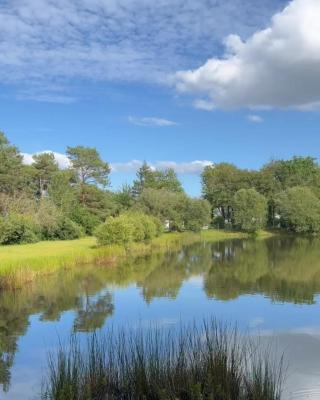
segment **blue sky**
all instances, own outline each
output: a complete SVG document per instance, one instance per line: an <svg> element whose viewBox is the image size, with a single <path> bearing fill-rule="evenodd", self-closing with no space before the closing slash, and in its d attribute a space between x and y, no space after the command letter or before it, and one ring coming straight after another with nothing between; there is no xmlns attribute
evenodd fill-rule
<svg viewBox="0 0 320 400"><path fill-rule="evenodd" d="M111 182L114 189L131 180L140 161L145 160L158 167L174 166L190 195L200 194L200 170L210 162L229 161L246 168L258 168L272 158L286 158L295 155L311 155L318 158L319 141L320 69L320 4L318 0L262 0L258 3L254 0L157 0L69 0L1 0L0 5L0 52L6 56L0 58L0 128L26 154L47 150L63 154L67 145L80 144L97 147L102 155L113 167Z"/></svg>

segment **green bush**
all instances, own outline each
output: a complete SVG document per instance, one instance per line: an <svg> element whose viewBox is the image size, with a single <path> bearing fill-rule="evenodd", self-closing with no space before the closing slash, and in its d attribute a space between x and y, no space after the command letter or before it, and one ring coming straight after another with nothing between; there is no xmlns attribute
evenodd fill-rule
<svg viewBox="0 0 320 400"><path fill-rule="evenodd" d="M94 234L96 236L99 245L110 245L114 244L126 246L133 241L134 237L134 229L132 224L129 219L121 216L116 218L110 217L105 223L101 225L96 228Z"/></svg>
<svg viewBox="0 0 320 400"><path fill-rule="evenodd" d="M56 233L56 238L60 240L70 240L77 239L83 236L84 236L84 231L82 227L70 219L66 217L61 217L58 222L58 227Z"/></svg>
<svg viewBox="0 0 320 400"><path fill-rule="evenodd" d="M79 206L72 211L72 212L70 216L71 219L79 225L83 227L86 234L91 235L92 235L96 227L102 223L101 219L96 215L90 212L87 208Z"/></svg>
<svg viewBox="0 0 320 400"><path fill-rule="evenodd" d="M39 241L40 237L39 232L39 228L31 218L27 216L15 214L11 214L7 216L0 219L0 244L6 245L13 244L17 244L34 243Z"/></svg>
<svg viewBox="0 0 320 400"><path fill-rule="evenodd" d="M156 228L156 236L161 236L159 235L163 234L164 230L164 225L158 218L151 216L148 217L153 221L153 222Z"/></svg>
<svg viewBox="0 0 320 400"><path fill-rule="evenodd" d="M84 229L80 225L73 221L69 218L62 214L50 200L51 199L42 199L40 203L39 208L36 215L36 219L37 223L40 228L41 235L41 239L46 240L70 240L79 238L84 235Z"/></svg>
<svg viewBox="0 0 320 400"><path fill-rule="evenodd" d="M155 222L155 218L146 215L141 213L141 214L136 214L133 222L142 226L142 232L143 234L142 239L136 241L150 240L154 238L158 235L157 232L157 226Z"/></svg>
<svg viewBox="0 0 320 400"><path fill-rule="evenodd" d="M143 214L139 213L125 213L127 214L123 214L120 218L126 218L131 225L132 225L132 232L133 237L132 240L136 242L140 242L145 240L145 228L143 218Z"/></svg>
<svg viewBox="0 0 320 400"><path fill-rule="evenodd" d="M153 239L162 232L161 223L156 218L137 212L135 213L127 213L115 218L110 218L103 224L96 228L95 235L100 245L110 245L114 244L127 246L131 242L140 242Z"/></svg>
<svg viewBox="0 0 320 400"><path fill-rule="evenodd" d="M282 226L289 230L299 233L316 233L320 232L320 201L310 189L306 187L293 187L281 193L276 199L276 211L280 214Z"/></svg>

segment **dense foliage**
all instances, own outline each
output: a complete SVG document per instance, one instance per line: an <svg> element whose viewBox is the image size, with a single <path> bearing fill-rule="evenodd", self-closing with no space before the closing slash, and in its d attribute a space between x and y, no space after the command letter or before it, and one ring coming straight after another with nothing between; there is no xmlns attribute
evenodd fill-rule
<svg viewBox="0 0 320 400"><path fill-rule="evenodd" d="M283 228L300 233L320 233L320 168L316 160L310 157L295 157L290 160L272 161L257 171L241 169L232 164L224 163L208 166L202 174L203 199L193 199L185 193L174 169L157 170L144 163L138 171L136 179L132 185L124 185L121 190L114 192L108 189L110 168L109 164L103 160L96 149L82 146L68 147L66 153L69 159L69 168L61 169L52 153L39 153L33 156L33 163L26 166L18 148L11 144L4 134L0 132L0 244L28 243L43 240L73 239L99 231L96 227L111 225L108 229L116 231L122 228L124 236L135 235L128 232L126 224L133 215L139 215L139 224L149 226L150 233L145 236L140 232L142 240L147 240L154 236L152 227L146 218L142 223L142 218L152 217L161 228L172 231L182 231L186 230L199 231L211 223L218 228L228 227L253 232L266 226ZM138 238L128 239L119 237L118 242L129 242Z"/></svg>
<svg viewBox="0 0 320 400"><path fill-rule="evenodd" d="M264 227L266 222L267 210L267 202L265 197L257 192L255 189L239 189L234 196L233 204L234 214L234 225L243 230L249 232L254 232Z"/></svg>
<svg viewBox="0 0 320 400"><path fill-rule="evenodd" d="M61 240L78 238L84 235L91 235L95 232L110 231L115 239L101 239L102 242L126 243L131 241L148 240L156 236L165 227L169 230L199 230L210 222L210 207L206 200L188 198L173 169L155 170L144 163L137 173L137 177L132 186L126 184L117 192L108 191L110 167L101 157L96 149L82 146L68 147L66 153L69 159L69 168L60 169L53 153L46 152L34 155L32 165L25 165L19 149L11 144L4 134L0 132L0 244L28 243L43 240ZM135 229L131 232L129 227L134 219Z"/></svg>
<svg viewBox="0 0 320 400"><path fill-rule="evenodd" d="M140 213L127 213L114 218L114 217L108 218L105 223L97 227L95 231L95 236L97 237L99 245L114 245L112 244L127 246L132 242L140 242L153 239L162 233L162 225L160 221L153 217Z"/></svg>
<svg viewBox="0 0 320 400"><path fill-rule="evenodd" d="M320 210L317 202L320 197L320 166L313 157L294 157L289 160L280 160L272 161L257 171L241 169L232 164L222 163L206 167L202 175L203 197L210 202L215 225L220 227L231 226L243 229L247 231L253 231L265 226L276 227L282 227L294 232L314 233L319 231L318 224L320 217ZM267 218L264 222L264 205L266 201L267 207Z"/></svg>
<svg viewBox="0 0 320 400"><path fill-rule="evenodd" d="M281 222L282 226L294 232L307 233L316 233L320 231L320 201L312 191L312 190L306 187L301 187L297 186L297 187L290 188L279 194L276 200L276 204L280 215L281 215Z"/></svg>

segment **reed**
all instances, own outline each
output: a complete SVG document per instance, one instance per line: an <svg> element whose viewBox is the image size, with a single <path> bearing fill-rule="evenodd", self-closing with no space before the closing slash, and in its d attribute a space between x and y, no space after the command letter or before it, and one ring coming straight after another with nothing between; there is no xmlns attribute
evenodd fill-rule
<svg viewBox="0 0 320 400"><path fill-rule="evenodd" d="M239 334L236 329L218 323L214 320L206 321L200 326L182 326L178 329L152 328L116 332L110 329L105 336L92 335L88 340L84 351L77 337L73 337L68 348L60 347L58 353L49 357L49 368L42 395L42 400L134 400L143 399L150 400L195 400L206 399L219 400L280 400L282 377L282 361L276 364L270 357Z"/></svg>

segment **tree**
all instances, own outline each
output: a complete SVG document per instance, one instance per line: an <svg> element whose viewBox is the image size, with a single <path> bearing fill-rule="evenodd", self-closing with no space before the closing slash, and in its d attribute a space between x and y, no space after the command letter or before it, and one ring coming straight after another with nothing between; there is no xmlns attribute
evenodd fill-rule
<svg viewBox="0 0 320 400"><path fill-rule="evenodd" d="M245 231L250 232L255 232L265 226L267 214L267 201L265 197L257 192L255 189L240 189L235 195L233 200L234 218L234 222L235 226Z"/></svg>
<svg viewBox="0 0 320 400"><path fill-rule="evenodd" d="M37 181L38 191L41 196L48 191L48 188L50 184L51 180L55 173L59 171L58 163L56 162L55 157L53 153L41 153L33 156L34 161L33 166L36 172L35 174Z"/></svg>
<svg viewBox="0 0 320 400"><path fill-rule="evenodd" d="M239 189L248 187L248 171L240 170L232 164L224 163L206 167L202 174L202 185L203 197L210 202L213 211L218 210L221 216L226 220L231 221L232 217L232 210L233 198L235 194Z"/></svg>
<svg viewBox="0 0 320 400"><path fill-rule="evenodd" d="M116 194L115 200L119 206L120 211L121 210L129 210L134 204L134 199L132 187L126 184L122 186L122 188Z"/></svg>
<svg viewBox="0 0 320 400"><path fill-rule="evenodd" d="M152 188L159 189L164 189L173 192L182 193L183 189L180 181L178 180L176 172L172 169L170 168L163 171L157 171L159 170L154 171L154 187Z"/></svg>
<svg viewBox="0 0 320 400"><path fill-rule="evenodd" d="M71 212L70 218L82 226L83 226L87 234L92 234L94 228L102 222L109 216L115 216L118 212L118 206L116 202L116 195L111 192L107 192L93 185L82 185L78 188L76 188L76 203L74 208Z"/></svg>
<svg viewBox="0 0 320 400"><path fill-rule="evenodd" d="M78 194L77 189L75 186L76 178L73 170L60 170L52 175L48 189L48 193L50 198L61 212L69 216L78 204Z"/></svg>
<svg viewBox="0 0 320 400"><path fill-rule="evenodd" d="M81 184L98 184L105 187L109 184L108 176L110 172L110 168L108 163L103 161L100 156L97 150L94 148L85 147L81 146L75 147L67 147L67 154L72 166L72 168L76 173L76 175L80 181Z"/></svg>
<svg viewBox="0 0 320 400"><path fill-rule="evenodd" d="M320 232L320 201L312 191L310 188L304 187L294 187L286 190L277 196L276 202L277 210L280 214L282 226L289 230L299 233L315 233Z"/></svg>
<svg viewBox="0 0 320 400"><path fill-rule="evenodd" d="M134 182L132 191L134 196L137 197L141 194L144 189L164 189L171 192L183 193L183 189L180 181L178 180L177 175L174 170L170 168L163 171L157 170L153 170L145 161L137 173L137 178Z"/></svg>
<svg viewBox="0 0 320 400"><path fill-rule="evenodd" d="M300 186L319 186L320 169L316 162L315 158L311 157L294 157L289 160L280 160L273 163L273 167L275 174L275 178L281 183L283 191L284 190L291 187Z"/></svg>
<svg viewBox="0 0 320 400"><path fill-rule="evenodd" d="M11 145L3 132L0 132L0 192L12 194L18 190L22 190L26 188L23 186L24 180L23 164L22 162L23 158L20 153L17 147Z"/></svg>
<svg viewBox="0 0 320 400"><path fill-rule="evenodd" d="M185 229L197 232L201 230L204 226L209 224L210 220L210 204L208 201L200 199L187 199L184 212L184 225Z"/></svg>
<svg viewBox="0 0 320 400"><path fill-rule="evenodd" d="M132 193L136 198L140 195L144 188L150 188L154 187L155 181L154 170L153 172L152 168L147 164L145 160L143 164L138 170L136 174L137 178L133 183Z"/></svg>
<svg viewBox="0 0 320 400"><path fill-rule="evenodd" d="M187 196L185 194L172 192L164 189L156 190L158 189L144 189L136 203L135 208L141 210L146 213L154 216L161 220L163 224L168 222L170 226L170 230L182 231L184 228L184 216L185 204L187 200Z"/></svg>

